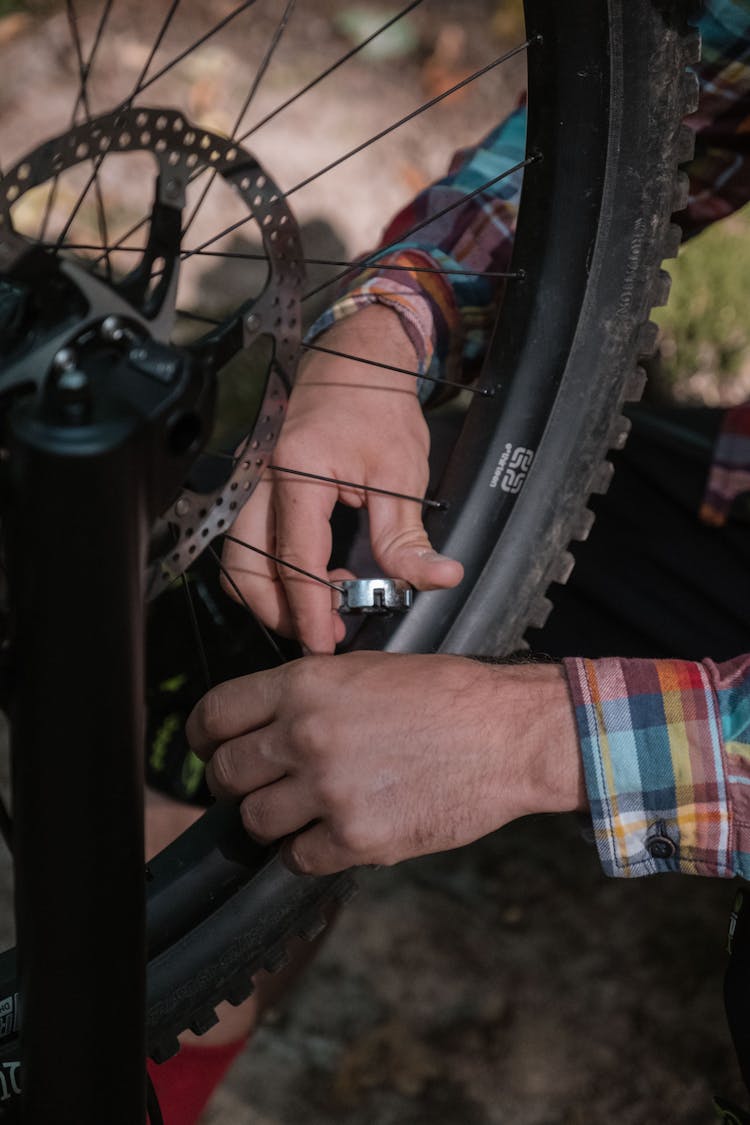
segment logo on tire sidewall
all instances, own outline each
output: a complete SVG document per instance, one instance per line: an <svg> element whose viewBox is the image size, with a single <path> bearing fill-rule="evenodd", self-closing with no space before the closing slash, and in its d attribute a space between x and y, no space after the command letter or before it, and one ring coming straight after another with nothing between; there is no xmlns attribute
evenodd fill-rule
<svg viewBox="0 0 750 1125"><path fill-rule="evenodd" d="M494 489L499 488L510 495L517 495L521 490L526 480L535 456L535 451L523 446L515 447L510 443L506 443L502 454L495 469L489 486Z"/></svg>

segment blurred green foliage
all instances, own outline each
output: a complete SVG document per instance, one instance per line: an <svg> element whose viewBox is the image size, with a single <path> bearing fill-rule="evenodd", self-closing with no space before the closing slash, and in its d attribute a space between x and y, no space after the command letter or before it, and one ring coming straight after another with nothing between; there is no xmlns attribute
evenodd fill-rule
<svg viewBox="0 0 750 1125"><path fill-rule="evenodd" d="M666 264L674 280L668 307L655 311L654 318L662 328L661 358L663 375L674 391L696 373L711 374L719 385L727 383L744 366L750 362L750 301L748 297L748 280L750 276L750 207L710 228L683 248L677 261Z"/></svg>
<svg viewBox="0 0 750 1125"><path fill-rule="evenodd" d="M24 10L27 5L21 0L0 0L0 18L1 18L14 12Z"/></svg>

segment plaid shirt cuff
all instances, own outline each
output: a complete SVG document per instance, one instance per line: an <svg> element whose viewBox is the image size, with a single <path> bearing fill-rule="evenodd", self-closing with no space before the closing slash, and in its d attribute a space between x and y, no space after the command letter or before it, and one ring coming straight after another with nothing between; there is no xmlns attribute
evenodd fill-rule
<svg viewBox="0 0 750 1125"><path fill-rule="evenodd" d="M739 855L734 850L732 806L727 784L720 703L711 666L676 660L631 660L610 658L598 660L572 659L565 662L574 703L585 770L595 840L605 874L626 878L672 871L728 878L737 873Z"/></svg>
<svg viewBox="0 0 750 1125"><path fill-rule="evenodd" d="M416 352L419 398L425 402L435 384L424 377L431 369L435 352L433 304L428 294L423 292L415 280L417 276L404 271L390 273L367 270L352 282L347 292L322 314L309 330L305 339L309 344L336 323L347 318L363 308L373 304L382 304L396 312ZM390 255L377 265L382 271L384 262L393 262L400 266L410 264L406 255Z"/></svg>

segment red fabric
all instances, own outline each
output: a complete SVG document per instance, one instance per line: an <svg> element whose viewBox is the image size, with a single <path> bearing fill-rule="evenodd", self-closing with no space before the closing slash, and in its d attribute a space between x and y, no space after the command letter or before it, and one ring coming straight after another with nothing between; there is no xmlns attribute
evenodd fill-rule
<svg viewBox="0 0 750 1125"><path fill-rule="evenodd" d="M184 1045L178 1054L160 1066L148 1059L148 1071L155 1088L165 1125L196 1125L211 1096L234 1060L245 1045L246 1039L220 1046Z"/></svg>

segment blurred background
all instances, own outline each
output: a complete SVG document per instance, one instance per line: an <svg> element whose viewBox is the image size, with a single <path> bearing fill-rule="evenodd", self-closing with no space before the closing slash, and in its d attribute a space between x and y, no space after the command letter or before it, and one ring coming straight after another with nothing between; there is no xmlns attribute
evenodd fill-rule
<svg viewBox="0 0 750 1125"><path fill-rule="evenodd" d="M207 1116L210 1125L325 1125L490 1125L581 1125L616 1120L618 1125L697 1124L712 1121L711 1092L740 1096L719 993L732 886L695 878L607 882L573 820L534 818L462 851L363 876L361 895L344 913L317 962L286 1006L274 1014L235 1068ZM515 0L425 0L411 15L245 142L284 190L302 180L523 39L523 19ZM522 55L299 191L293 201L307 256L347 260L371 246L394 211L445 170L454 151L476 140L516 103L525 83ZM745 294L750 258L747 217L741 214L699 238L671 269L675 279L671 304L657 314L663 332L650 395L726 405L750 397L750 331ZM7 169L38 143L70 125L77 87L77 66L64 4L0 0L0 164ZM229 134L283 10L282 0L261 0L150 87L142 103L180 108L199 126ZM299 0L242 128L253 126L398 11L396 3ZM131 93L167 7L165 0L115 0L89 81L91 114L105 111ZM246 261L218 264L208 259L184 271L182 302L208 316L222 314L263 280ZM149 203L137 159L115 158L103 188L115 237L138 220ZM149 72L153 74L236 7L228 0L185 0ZM191 232L197 242L226 226L233 205L217 186ZM49 229L58 232L85 178L82 170L60 178ZM43 220L48 195L42 190L20 199L18 225L34 231ZM102 6L77 0L79 32L84 47L92 43ZM72 233L83 243L97 242L95 207L85 206ZM247 228L216 247L242 253L259 250L258 234ZM5 870L0 908L7 940L12 929L9 881ZM336 271L311 267L313 284Z"/></svg>

